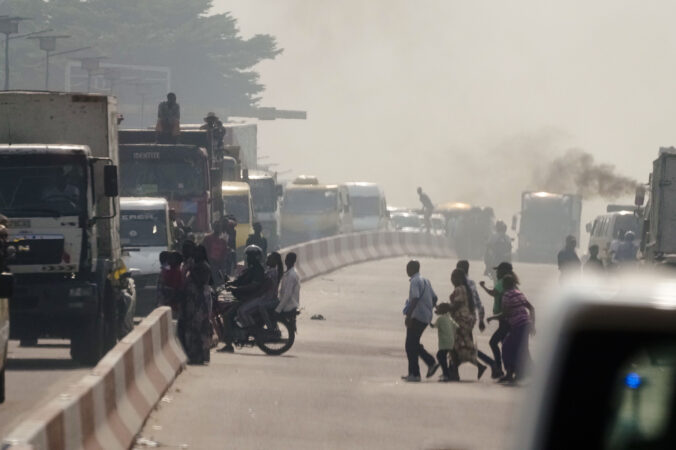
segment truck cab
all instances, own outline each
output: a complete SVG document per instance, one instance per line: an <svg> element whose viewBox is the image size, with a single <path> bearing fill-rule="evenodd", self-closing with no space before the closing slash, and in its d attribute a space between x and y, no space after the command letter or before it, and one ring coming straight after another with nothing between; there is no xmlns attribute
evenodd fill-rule
<svg viewBox="0 0 676 450"><path fill-rule="evenodd" d="M130 269L137 289L138 303L138 310L149 311L155 306L154 297L154 291L149 295L141 296L140 290L147 287L155 289L161 269L159 259L160 252L171 250L174 244L169 216L169 206L167 200L163 198L141 197L120 197L120 235L125 265ZM142 298L147 301L141 302Z"/></svg>
<svg viewBox="0 0 676 450"><path fill-rule="evenodd" d="M15 286L10 304L11 338L20 340L25 345L35 344L41 336L71 339L71 357L84 364L94 364L123 336L133 328L135 297L133 285L122 259L119 235L117 112L116 100L109 96L93 94L6 91L0 93L0 196L0 211L9 218L9 240L16 253L8 265L14 276Z"/></svg>
<svg viewBox="0 0 676 450"><path fill-rule="evenodd" d="M559 250L563 247L566 236L573 235L579 243L582 202L581 197L576 195L545 192L527 192L522 193L521 217L518 235L518 259L525 262L556 263L556 257Z"/></svg>
<svg viewBox="0 0 676 450"><path fill-rule="evenodd" d="M352 214L353 228L354 232L365 231L383 230L387 228L388 222L388 216L386 200L384 192L377 184L368 182L349 182L345 184L348 191L352 208Z"/></svg>

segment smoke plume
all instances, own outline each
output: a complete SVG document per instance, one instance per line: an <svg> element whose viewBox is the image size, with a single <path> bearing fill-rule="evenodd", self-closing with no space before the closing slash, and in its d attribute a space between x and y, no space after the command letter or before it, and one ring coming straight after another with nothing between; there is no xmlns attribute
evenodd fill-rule
<svg viewBox="0 0 676 450"><path fill-rule="evenodd" d="M537 171L534 178L536 186L542 190L560 193L575 193L587 199L601 198L605 200L613 200L620 197L633 194L638 182L632 178L616 174L614 165L598 163L590 153L577 149L570 149L564 155L553 160L543 169Z"/></svg>

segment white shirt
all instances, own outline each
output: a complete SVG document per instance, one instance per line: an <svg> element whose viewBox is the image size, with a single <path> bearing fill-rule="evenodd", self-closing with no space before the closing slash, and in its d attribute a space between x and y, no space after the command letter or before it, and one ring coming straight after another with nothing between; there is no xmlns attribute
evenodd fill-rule
<svg viewBox="0 0 676 450"><path fill-rule="evenodd" d="M279 296L279 303L276 309L276 312L286 312L299 308L300 280L295 268L290 269L283 275L280 283Z"/></svg>

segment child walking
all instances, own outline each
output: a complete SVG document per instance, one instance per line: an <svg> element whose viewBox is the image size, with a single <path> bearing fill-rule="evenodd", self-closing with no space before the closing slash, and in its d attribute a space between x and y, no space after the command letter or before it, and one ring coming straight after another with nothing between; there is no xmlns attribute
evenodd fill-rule
<svg viewBox="0 0 676 450"><path fill-rule="evenodd" d="M435 312L438 316L437 320L430 324L431 328L436 328L438 333L438 343L439 349L436 356L439 363L442 369L442 373L439 382L460 381L456 370L452 374L449 369L449 357L451 356L455 343L455 335L458 324L452 319L450 314L452 306L448 303L441 303L435 307ZM451 366L455 366L451 357Z"/></svg>

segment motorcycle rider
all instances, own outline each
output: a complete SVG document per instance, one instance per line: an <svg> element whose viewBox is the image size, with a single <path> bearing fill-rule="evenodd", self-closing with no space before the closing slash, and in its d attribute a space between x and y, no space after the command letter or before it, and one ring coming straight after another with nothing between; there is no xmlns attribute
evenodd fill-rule
<svg viewBox="0 0 676 450"><path fill-rule="evenodd" d="M493 268L504 262L511 262L512 252L512 242L510 237L506 234L507 230L506 224L500 219L495 226L495 232L488 241L484 258L485 266L485 274L489 276L493 281L496 281L496 275Z"/></svg>
<svg viewBox="0 0 676 450"><path fill-rule="evenodd" d="M251 245L245 248L245 258L246 266L241 275L231 282L225 282L225 288L232 293L238 303L228 310L224 315L224 324L225 328L224 339L226 345L218 351L222 352L234 352L232 333L233 322L239 308L244 303L249 300L256 298L262 291L265 287L266 283L265 271L262 264L263 253L261 248L255 245Z"/></svg>

